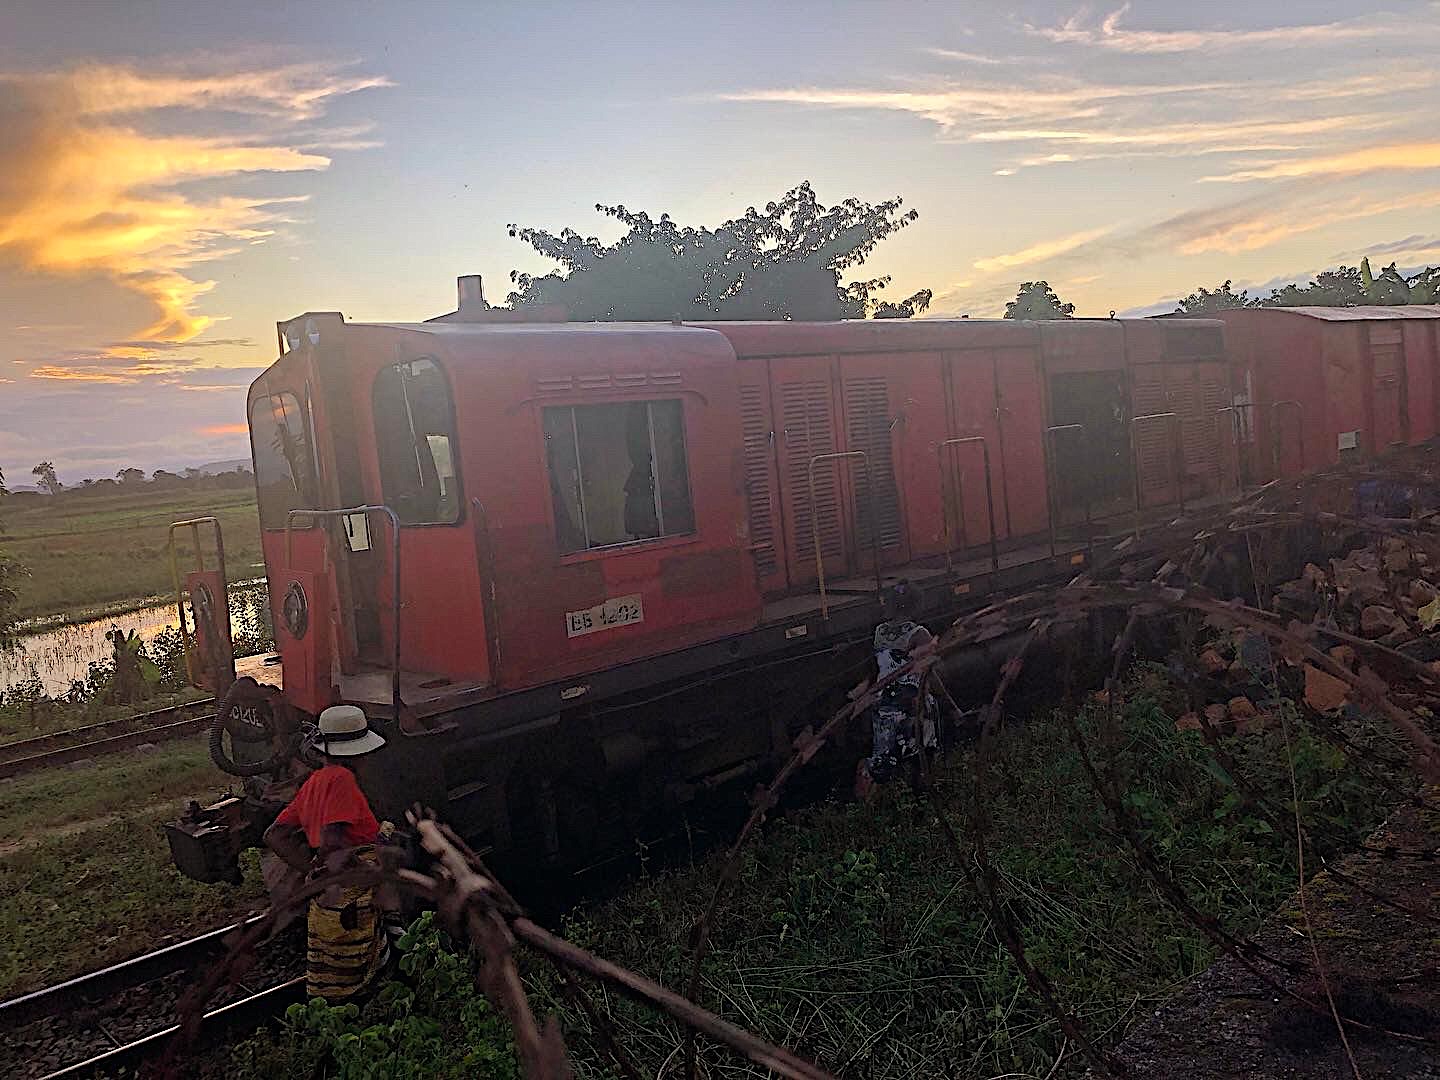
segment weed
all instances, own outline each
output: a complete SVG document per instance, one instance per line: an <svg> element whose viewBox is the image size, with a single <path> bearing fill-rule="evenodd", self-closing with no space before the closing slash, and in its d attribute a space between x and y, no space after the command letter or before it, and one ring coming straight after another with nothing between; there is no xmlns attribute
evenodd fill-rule
<svg viewBox="0 0 1440 1080"><path fill-rule="evenodd" d="M520 1076L507 1025L475 987L469 958L457 952L428 912L421 915L398 941L400 978L385 985L366 1003L331 1006L320 998L290 1007L278 1032L262 1032L236 1048L225 1074L237 1080L267 1080L274 1076L322 1075L340 1080L414 1080L478 1075L489 1080L511 1080Z"/></svg>

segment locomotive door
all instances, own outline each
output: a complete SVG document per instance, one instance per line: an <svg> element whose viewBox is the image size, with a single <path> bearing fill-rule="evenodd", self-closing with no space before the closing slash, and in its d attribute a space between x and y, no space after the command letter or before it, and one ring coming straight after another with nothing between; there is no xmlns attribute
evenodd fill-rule
<svg viewBox="0 0 1440 1080"><path fill-rule="evenodd" d="M853 573L867 572L873 565L874 552L878 551L881 566L901 565L909 560L910 550L896 468L896 438L899 416L898 387L903 387L911 357L868 354L842 357L840 362L846 451L861 451L866 457L856 460L845 470L851 486Z"/></svg>
<svg viewBox="0 0 1440 1080"><path fill-rule="evenodd" d="M984 349L945 353L945 381L949 418L948 440L936 447L936 467L940 474L944 523L950 549L956 551L983 546L991 540L990 524L992 508L996 540L1010 536L1006 508L1000 413L996 398L996 354ZM987 499L986 459L988 455L989 485L994 500Z"/></svg>
<svg viewBox="0 0 1440 1080"><path fill-rule="evenodd" d="M999 449L1000 475L996 483L1002 491L1000 510L1008 536L1036 535L1048 526L1048 503L1045 481L1043 392L1036 354L1030 350L1005 350L994 353L994 378Z"/></svg>
<svg viewBox="0 0 1440 1080"><path fill-rule="evenodd" d="M1393 446L1406 443L1404 411L1405 367L1403 353L1403 341L1399 326L1376 325L1369 328L1369 340L1372 378L1371 397L1372 404L1373 452L1378 454Z"/></svg>
<svg viewBox="0 0 1440 1080"><path fill-rule="evenodd" d="M845 516L850 461L832 459L816 462L815 458L839 453L841 420L834 387L832 357L786 357L783 362L771 364L771 395L776 425L777 462L785 509L784 532L788 578L791 587L816 580L817 544L826 577L846 575L851 563Z"/></svg>

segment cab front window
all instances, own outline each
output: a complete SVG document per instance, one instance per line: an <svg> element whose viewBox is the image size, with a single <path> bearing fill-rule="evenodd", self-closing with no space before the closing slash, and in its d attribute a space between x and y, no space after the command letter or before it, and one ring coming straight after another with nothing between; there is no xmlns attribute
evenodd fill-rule
<svg viewBox="0 0 1440 1080"><path fill-rule="evenodd" d="M260 393L251 402L250 425L260 521L264 529L285 529L290 510L315 507L314 460L306 421L299 402L294 393L284 391L277 393Z"/></svg>
<svg viewBox="0 0 1440 1080"><path fill-rule="evenodd" d="M383 499L396 513L402 524L453 524L460 518L460 496L452 400L445 375L435 360L427 357L398 363L382 370L374 383L373 404Z"/></svg>

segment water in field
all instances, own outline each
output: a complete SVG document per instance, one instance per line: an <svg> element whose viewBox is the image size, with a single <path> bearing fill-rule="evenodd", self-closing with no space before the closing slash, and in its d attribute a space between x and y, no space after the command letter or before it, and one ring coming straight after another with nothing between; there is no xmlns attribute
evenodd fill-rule
<svg viewBox="0 0 1440 1080"><path fill-rule="evenodd" d="M50 696L60 696L70 689L72 682L85 680L91 663L105 660L113 656L113 647L104 635L115 628L127 634L132 630L147 643L178 623L174 601L150 605L132 612L79 622L20 636L13 648L0 648L0 692L36 676ZM268 600L264 580L231 584L229 593L232 633L239 654L268 648L269 624ZM193 614L187 606L187 624L193 629Z"/></svg>

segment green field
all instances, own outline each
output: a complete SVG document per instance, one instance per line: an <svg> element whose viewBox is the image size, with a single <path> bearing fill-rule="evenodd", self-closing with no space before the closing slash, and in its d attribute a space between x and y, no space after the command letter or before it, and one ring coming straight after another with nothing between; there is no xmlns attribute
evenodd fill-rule
<svg viewBox="0 0 1440 1080"><path fill-rule="evenodd" d="M0 549L30 572L17 583L19 618L80 617L89 614L104 614L145 598L172 594L167 544L168 525L175 520L213 514L219 517L223 530L230 581L242 580L263 575L257 513L253 488L155 489L146 484L136 491L95 494L64 493L54 497L7 498L0 516L4 529Z"/></svg>
<svg viewBox="0 0 1440 1080"><path fill-rule="evenodd" d="M264 893L254 853L246 857L246 882L239 886L201 884L185 878L171 865L162 823L174 819L188 797L208 801L229 787L230 779L212 766L202 739L165 744L152 751L116 754L83 766L55 769L16 778L0 786L0 935L8 944L0 958L0 999L119 961L162 944L217 927L264 906Z"/></svg>

